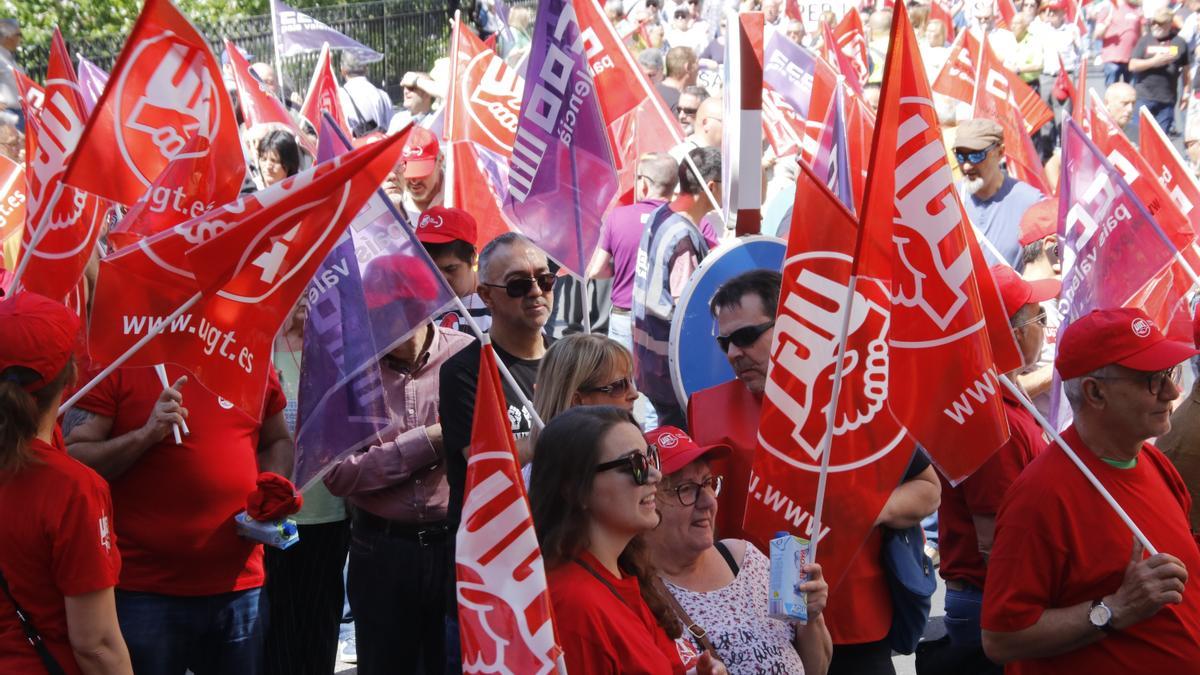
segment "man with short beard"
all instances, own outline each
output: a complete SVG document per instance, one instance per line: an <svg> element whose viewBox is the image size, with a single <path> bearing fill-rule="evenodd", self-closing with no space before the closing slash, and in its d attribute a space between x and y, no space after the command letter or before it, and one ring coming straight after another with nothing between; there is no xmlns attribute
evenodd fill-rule
<svg viewBox="0 0 1200 675"><path fill-rule="evenodd" d="M1020 272L1023 267L1019 240L1021 219L1027 209L1044 197L1037 189L1008 175L1000 164L1004 154L1003 128L992 120L976 118L964 121L957 126L954 147L955 157L963 173L960 194L967 214L975 228L979 229L990 244L983 247L990 264L1005 262Z"/></svg>
<svg viewBox="0 0 1200 675"><path fill-rule="evenodd" d="M416 223L423 212L432 207L443 205L443 188L444 166L437 136L422 127L413 127L403 149L401 162L385 180L383 185L385 192L397 207L403 209L410 223Z"/></svg>

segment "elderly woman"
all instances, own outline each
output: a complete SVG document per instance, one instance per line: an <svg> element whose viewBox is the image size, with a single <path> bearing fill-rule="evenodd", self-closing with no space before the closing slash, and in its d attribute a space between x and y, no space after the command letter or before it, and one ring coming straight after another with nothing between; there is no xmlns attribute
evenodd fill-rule
<svg viewBox="0 0 1200 675"><path fill-rule="evenodd" d="M679 640L682 630L645 558L642 536L659 524L656 496L661 475L656 451L648 446L629 412L612 406L579 406L562 413L547 424L536 443L529 496L534 526L541 546L549 591L568 672L598 674L683 675L691 669L699 675L720 675L728 672L711 653L698 656L690 644Z"/></svg>
<svg viewBox="0 0 1200 675"><path fill-rule="evenodd" d="M650 448L657 448L663 479L658 488L658 507L662 517L660 525L646 537L651 559L667 589L678 603L677 614L695 635L702 628L731 674L773 672L825 674L832 656L832 641L822 615L829 592L819 564L808 564L804 569L809 579L799 587L808 594L808 623L793 625L767 617L769 559L745 540L714 541L714 525L723 478L713 475L708 462L730 452L726 446L701 447L679 429L663 426L644 435Z"/></svg>

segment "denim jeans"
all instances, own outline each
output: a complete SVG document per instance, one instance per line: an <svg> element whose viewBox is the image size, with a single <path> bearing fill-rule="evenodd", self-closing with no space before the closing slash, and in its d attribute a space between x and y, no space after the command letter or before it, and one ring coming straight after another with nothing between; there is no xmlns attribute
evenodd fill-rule
<svg viewBox="0 0 1200 675"><path fill-rule="evenodd" d="M1135 111L1144 106L1153 115L1165 134L1171 134L1174 128L1175 114L1175 104L1155 101L1140 98L1136 100Z"/></svg>
<svg viewBox="0 0 1200 675"><path fill-rule="evenodd" d="M116 590L116 606L120 628L129 650L134 671L140 675L182 675L189 670L196 675L259 675L263 669L263 651L268 601L266 595L257 589L206 596L189 597Z"/></svg>
<svg viewBox="0 0 1200 675"><path fill-rule="evenodd" d="M981 627L980 623L982 600L982 590L969 585L963 590L955 590L947 588L945 598L945 613L944 624L953 645L960 646L981 646Z"/></svg>
<svg viewBox="0 0 1200 675"><path fill-rule="evenodd" d="M1132 76L1128 63L1106 62L1103 64L1105 83L1106 88L1118 80L1125 82L1132 82Z"/></svg>
<svg viewBox="0 0 1200 675"><path fill-rule="evenodd" d="M435 541L426 541L424 545L413 538L385 534L360 527L357 522L352 525L349 559L348 594L354 617L358 660L357 667L359 675L410 673L441 675L445 672L446 602L447 576L453 574L454 564L447 538L454 536L453 530Z"/></svg>

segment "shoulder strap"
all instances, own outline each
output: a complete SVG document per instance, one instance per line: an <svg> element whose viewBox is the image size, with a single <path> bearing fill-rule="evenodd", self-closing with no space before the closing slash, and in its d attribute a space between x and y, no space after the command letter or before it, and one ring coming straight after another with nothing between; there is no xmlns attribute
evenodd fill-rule
<svg viewBox="0 0 1200 675"><path fill-rule="evenodd" d="M671 605L673 610L683 623L686 631L700 647L702 651L710 651L715 658L717 653L707 635L705 629L693 621L682 606L660 578L656 576L653 581L659 593L665 597Z"/></svg>
<svg viewBox="0 0 1200 675"><path fill-rule="evenodd" d="M725 560L736 578L740 569L732 554L722 541L717 541L714 545Z"/></svg>
<svg viewBox="0 0 1200 675"><path fill-rule="evenodd" d="M31 619L12 595L4 575L0 571L0 588L14 608L19 622L27 640L38 654L49 675L66 675L51 653L33 624Z"/></svg>

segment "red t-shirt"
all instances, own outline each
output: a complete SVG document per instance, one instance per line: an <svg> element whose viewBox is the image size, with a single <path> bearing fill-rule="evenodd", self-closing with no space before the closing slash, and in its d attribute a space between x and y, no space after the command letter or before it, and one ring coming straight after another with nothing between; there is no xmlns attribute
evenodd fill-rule
<svg viewBox="0 0 1200 675"><path fill-rule="evenodd" d="M1066 607L1098 599L1119 589L1134 545L1131 533L1061 449L1052 445L1028 466L1012 486L1000 510L984 596L982 627L988 631L1015 632L1035 624L1046 608ZM1134 468L1112 468L1089 451L1072 425L1062 435L1156 547L1179 558L1190 573L1180 605L1167 605L1152 617L1083 648L1052 658L1010 663L1008 672L1023 675L1071 673L1193 673L1200 663L1200 595L1196 574L1200 567L1200 553L1189 527L1188 512L1191 500L1180 476L1159 450L1145 443Z"/></svg>
<svg viewBox="0 0 1200 675"><path fill-rule="evenodd" d="M973 515L996 515L1008 489L1024 468L1048 446L1043 431L1034 418L1019 405L1008 390L1003 390L1003 398L1010 428L1010 440L974 473L957 486L953 486L939 474L942 484L942 497L939 512L939 550L941 557L940 574L944 579L962 581L983 589L987 570L986 563L979 549Z"/></svg>
<svg viewBox="0 0 1200 675"><path fill-rule="evenodd" d="M694 393L688 403L689 435L701 446L724 444L733 450L728 458L712 462L713 473L724 476L724 486L718 501L716 532L719 538L747 539L742 527L754 454L757 447L757 433L762 403L761 398L752 394L740 380L734 380Z"/></svg>
<svg viewBox="0 0 1200 675"><path fill-rule="evenodd" d="M578 557L607 582L608 587L578 563L569 562L547 572L547 581L553 605L556 626L568 671L573 675L594 675L620 673L630 675L683 675L686 669L676 642L670 639L641 597L639 583L634 576L617 579L593 556L585 551Z"/></svg>
<svg viewBox="0 0 1200 675"><path fill-rule="evenodd" d="M67 673L79 673L68 639L64 597L83 595L116 586L122 563L112 531L112 507L107 484L91 469L67 455L64 449L35 440L32 447L37 460L14 475L0 476L0 536L0 568L17 602L24 608L54 656ZM0 592L0 673L36 673L45 671L35 650L26 640L10 601Z"/></svg>
<svg viewBox="0 0 1200 675"><path fill-rule="evenodd" d="M245 508L248 494L254 490L258 472L256 452L261 424L221 399L190 378L181 391L191 433L178 446L170 433L162 442L147 450L124 474L110 482L124 565L118 588L180 596L210 595L259 587L263 584L262 546L238 535L233 517ZM153 368L119 368L79 402L78 407L114 419L110 437L117 437L144 426L163 388ZM286 402L277 378L271 370L264 405L264 418L282 412ZM186 372L168 364L168 380L173 382Z"/></svg>

